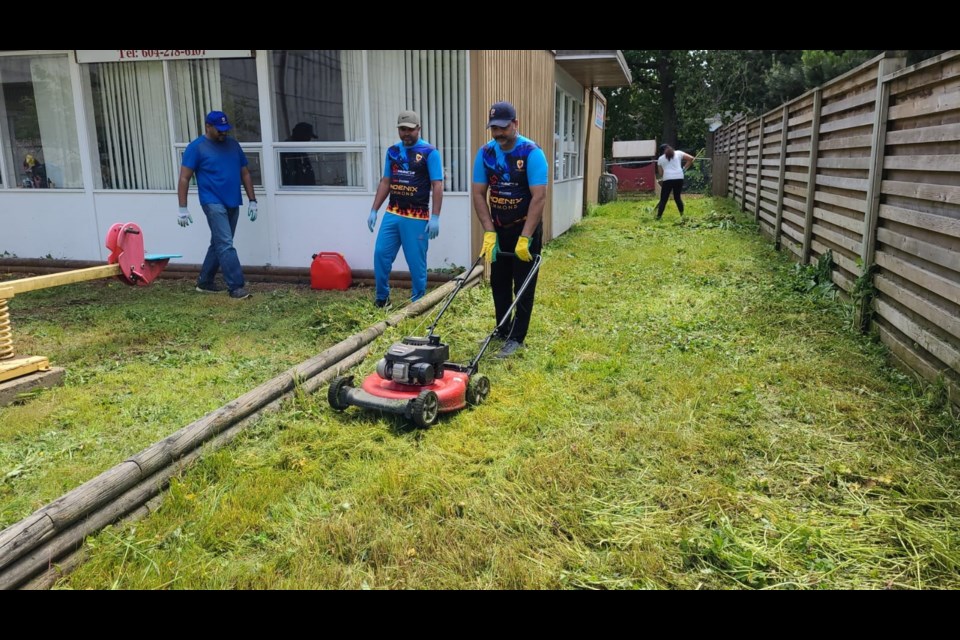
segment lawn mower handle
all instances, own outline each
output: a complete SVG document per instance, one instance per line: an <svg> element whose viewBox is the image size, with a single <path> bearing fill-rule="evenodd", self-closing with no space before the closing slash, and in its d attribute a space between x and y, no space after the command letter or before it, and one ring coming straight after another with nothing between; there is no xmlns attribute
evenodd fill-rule
<svg viewBox="0 0 960 640"><path fill-rule="evenodd" d="M478 354L468 366L468 375L474 375L477 371L479 362L493 337L510 316L518 303L520 298L527 288L539 269L543 257L539 254L534 254L533 259L533 265L519 290L517 291L513 301L493 330L486 338ZM513 254L506 252L498 252L504 255L513 256Z"/></svg>
<svg viewBox="0 0 960 640"><path fill-rule="evenodd" d="M482 253L473 264L460 275L455 278L457 285L451 294L447 298L438 314L428 329L426 337L429 338L433 335L434 330L440 319L455 297L464 286L470 275L483 258Z"/></svg>

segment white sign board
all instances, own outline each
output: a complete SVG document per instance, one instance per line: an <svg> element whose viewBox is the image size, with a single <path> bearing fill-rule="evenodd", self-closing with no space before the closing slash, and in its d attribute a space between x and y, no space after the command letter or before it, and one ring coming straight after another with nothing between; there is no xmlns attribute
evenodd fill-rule
<svg viewBox="0 0 960 640"><path fill-rule="evenodd" d="M656 140L637 140L635 141L617 141L613 142L612 153L613 158L645 158L656 157Z"/></svg>
<svg viewBox="0 0 960 640"><path fill-rule="evenodd" d="M595 120L594 125L602 130L604 126L605 104L598 101L596 104L596 109Z"/></svg>
<svg viewBox="0 0 960 640"><path fill-rule="evenodd" d="M253 57L253 50L75 50L77 63L129 62L161 60L173 60L215 58L246 58Z"/></svg>

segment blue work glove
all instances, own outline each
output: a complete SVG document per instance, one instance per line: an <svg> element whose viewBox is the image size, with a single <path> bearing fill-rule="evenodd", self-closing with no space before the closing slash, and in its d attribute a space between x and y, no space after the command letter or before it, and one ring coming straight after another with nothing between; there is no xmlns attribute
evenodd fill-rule
<svg viewBox="0 0 960 640"><path fill-rule="evenodd" d="M371 209L370 214L367 221L368 227L371 233L373 232L375 227L378 213L378 209Z"/></svg>
<svg viewBox="0 0 960 640"><path fill-rule="evenodd" d="M180 207L179 210L178 224L182 227L186 227L193 222L192 218L187 207Z"/></svg>
<svg viewBox="0 0 960 640"><path fill-rule="evenodd" d="M526 236L520 236L517 242L516 247L514 252L517 258L523 261L528 262L532 260L532 256L529 250L531 239Z"/></svg>
<svg viewBox="0 0 960 640"><path fill-rule="evenodd" d="M427 224L427 228L426 229L430 240L434 239L439 235L440 227L439 214L431 214L430 218Z"/></svg>
<svg viewBox="0 0 960 640"><path fill-rule="evenodd" d="M247 214L251 222L257 220L258 209L257 200L250 200L248 206L248 210Z"/></svg>
<svg viewBox="0 0 960 640"><path fill-rule="evenodd" d="M499 251L498 236L495 231L485 231L483 238L483 243L481 251L481 255L485 256L487 261L491 263L495 262L497 255Z"/></svg>

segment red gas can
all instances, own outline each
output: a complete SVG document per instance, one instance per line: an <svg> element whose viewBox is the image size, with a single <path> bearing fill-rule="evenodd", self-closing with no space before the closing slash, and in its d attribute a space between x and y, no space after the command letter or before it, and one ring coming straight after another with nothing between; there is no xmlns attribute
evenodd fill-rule
<svg viewBox="0 0 960 640"><path fill-rule="evenodd" d="M311 267L311 288L325 290L335 289L344 290L348 289L352 283L352 276L350 268L342 254L335 252L321 252L313 255L313 261Z"/></svg>

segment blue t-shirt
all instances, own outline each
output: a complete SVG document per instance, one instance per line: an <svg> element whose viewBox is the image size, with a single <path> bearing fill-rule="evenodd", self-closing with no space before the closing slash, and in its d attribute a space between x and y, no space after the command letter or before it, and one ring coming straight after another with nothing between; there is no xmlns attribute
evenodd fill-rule
<svg viewBox="0 0 960 640"><path fill-rule="evenodd" d="M204 136L200 136L188 145L182 157L182 165L194 171L198 188L200 204L221 204L228 208L237 208L242 204L241 183L241 169L249 164L238 142L233 137L228 137L222 142L215 142Z"/></svg>
<svg viewBox="0 0 960 640"><path fill-rule="evenodd" d="M491 216L496 227L510 227L525 221L532 198L531 186L547 185L548 168L545 155L540 147L533 141L519 134L513 149L504 153L495 139L480 147L474 163L473 179L476 184L489 184L489 205Z"/></svg>
<svg viewBox="0 0 960 640"><path fill-rule="evenodd" d="M429 202L432 181L443 180L442 160L439 151L421 138L417 143L409 147L399 143L391 146L385 155L383 177L390 179L389 201L386 211L398 215L420 219L428 219L430 215Z"/></svg>

